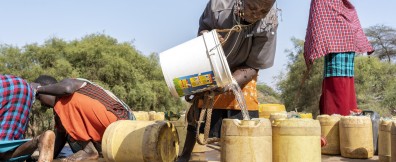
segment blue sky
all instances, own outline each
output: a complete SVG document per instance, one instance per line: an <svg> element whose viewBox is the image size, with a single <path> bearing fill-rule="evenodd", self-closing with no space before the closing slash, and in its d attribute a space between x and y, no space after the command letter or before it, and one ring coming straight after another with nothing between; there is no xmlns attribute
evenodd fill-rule
<svg viewBox="0 0 396 162"><path fill-rule="evenodd" d="M196 37L198 25L198 20L208 0L146 0L142 1L128 0L62 0L26 0L0 1L0 44L8 44L18 46L33 43L41 44L46 40L52 37L57 37L68 41L80 38L88 34L97 33L103 33L111 36L122 42L131 42L143 54L147 55L153 52L158 53ZM278 0L277 5L282 11L282 19L278 31L277 50L274 67L260 71L259 82L264 82L272 86L275 84L273 77L284 71L287 60L285 49L293 48L290 39L294 37L304 39L307 24L310 0ZM351 0L358 12L361 23L364 28L378 24L396 27L396 0Z"/></svg>

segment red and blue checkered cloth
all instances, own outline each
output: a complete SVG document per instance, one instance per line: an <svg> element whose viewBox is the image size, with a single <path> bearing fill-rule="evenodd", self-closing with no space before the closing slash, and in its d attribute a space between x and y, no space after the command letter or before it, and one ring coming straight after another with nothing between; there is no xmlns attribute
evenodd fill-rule
<svg viewBox="0 0 396 162"><path fill-rule="evenodd" d="M361 53L370 53L374 51L374 49L368 41L361 27L356 10L349 0L312 0L311 3L309 18L304 47L304 55L307 66L310 67L314 60L330 53L352 52Z"/></svg>
<svg viewBox="0 0 396 162"><path fill-rule="evenodd" d="M14 140L23 139L23 135L27 127L29 120L29 112L32 106L34 99L34 93L31 87L26 81L21 78L9 75L0 75L0 136L0 140Z"/></svg>

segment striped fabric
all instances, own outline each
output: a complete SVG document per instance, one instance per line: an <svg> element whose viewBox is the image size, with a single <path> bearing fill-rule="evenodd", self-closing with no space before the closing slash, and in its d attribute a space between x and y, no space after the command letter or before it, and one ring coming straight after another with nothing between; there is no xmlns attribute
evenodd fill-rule
<svg viewBox="0 0 396 162"><path fill-rule="evenodd" d="M33 103L34 97L33 91L29 84L24 80L20 78L14 76L8 75L0 75L0 122L1 126L0 131L0 140L14 140L23 139L23 135L27 127L29 119L29 112Z"/></svg>
<svg viewBox="0 0 396 162"><path fill-rule="evenodd" d="M335 53L329 54L325 56L324 65L324 77L332 77L336 76L347 77L353 77L354 75L354 58L355 54L354 52L351 52L347 53Z"/></svg>
<svg viewBox="0 0 396 162"><path fill-rule="evenodd" d="M87 82L87 85L77 90L76 92L87 96L93 99L97 100L106 107L106 109L116 115L118 119L125 119L125 120L130 118L128 110L126 110L120 102L118 102L110 96L101 88L92 84Z"/></svg>
<svg viewBox="0 0 396 162"><path fill-rule="evenodd" d="M357 13L353 5L347 0L311 0L310 11L304 46L304 55L307 67L310 67L314 60L331 53L350 52L363 53L367 52L371 54L374 50L365 35L360 24Z"/></svg>

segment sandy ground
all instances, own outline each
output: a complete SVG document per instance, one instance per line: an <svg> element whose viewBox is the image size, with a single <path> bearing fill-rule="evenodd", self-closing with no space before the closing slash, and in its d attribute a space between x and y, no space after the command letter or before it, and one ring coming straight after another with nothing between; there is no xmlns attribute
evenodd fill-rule
<svg viewBox="0 0 396 162"><path fill-rule="evenodd" d="M330 156L322 155L322 162L375 162L379 161L378 158L378 156L374 156L373 158L369 159L351 159L345 158L338 156Z"/></svg>
<svg viewBox="0 0 396 162"><path fill-rule="evenodd" d="M378 160L378 156L376 156L370 159L351 159L345 158L338 156L330 156L322 155L322 162L377 162ZM202 156L199 158L200 154L196 154L192 157L195 158L189 161L192 162L218 162L220 161L220 157L219 154L215 155L211 155L212 157L213 158L206 158ZM105 160L103 159L98 159L100 160L83 161L86 162L105 162ZM56 160L55 158L54 162L61 162L60 160ZM208 154L214 154L212 153L205 153ZM213 157L214 157L218 157L214 159Z"/></svg>
<svg viewBox="0 0 396 162"><path fill-rule="evenodd" d="M194 148L190 162L220 162L220 147L217 145L209 145L205 147L206 146L195 145L199 147ZM322 155L322 162L377 162L378 160L378 156L374 156L373 158L369 159L354 159L344 158L340 156L332 156ZM102 158L98 160L83 161L86 162L104 162L106 161ZM62 162L58 159L55 159L54 162Z"/></svg>
<svg viewBox="0 0 396 162"><path fill-rule="evenodd" d="M197 149L201 151L202 152L194 152L192 155L190 162L219 162L220 160L220 147L215 145L209 145L205 148L204 148ZM339 156L332 156L322 155L322 162L377 162L378 160L378 156L374 156L373 158L369 159L352 159L346 158Z"/></svg>
<svg viewBox="0 0 396 162"><path fill-rule="evenodd" d="M377 162L378 160L378 156L374 156L373 158L369 159L353 159L345 158L338 156L330 156L322 155L322 162ZM206 156L207 154L206 158L202 155L198 155L201 153L195 153L195 154L190 162L220 162L220 156L219 154L215 155L212 154L214 153L208 153L207 151Z"/></svg>

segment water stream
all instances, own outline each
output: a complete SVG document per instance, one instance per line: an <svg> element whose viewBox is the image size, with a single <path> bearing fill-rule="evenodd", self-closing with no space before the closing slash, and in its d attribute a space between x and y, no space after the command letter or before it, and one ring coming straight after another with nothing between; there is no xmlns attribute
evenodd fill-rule
<svg viewBox="0 0 396 162"><path fill-rule="evenodd" d="M233 83L227 86L233 91L233 93L238 103L238 105L237 105L241 110L243 118L243 120L250 120L250 117L247 108L246 102L244 96L244 95L236 80L233 77L232 82Z"/></svg>

